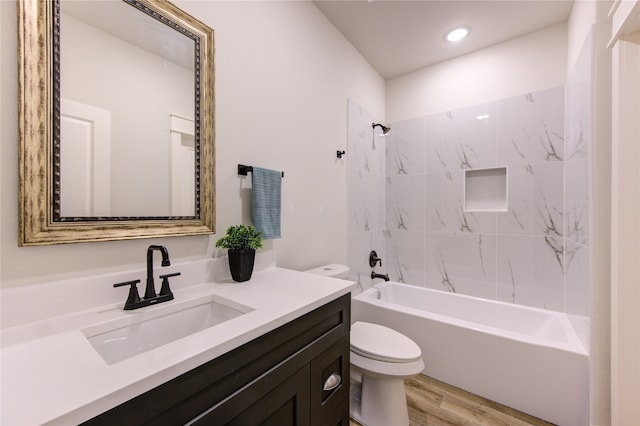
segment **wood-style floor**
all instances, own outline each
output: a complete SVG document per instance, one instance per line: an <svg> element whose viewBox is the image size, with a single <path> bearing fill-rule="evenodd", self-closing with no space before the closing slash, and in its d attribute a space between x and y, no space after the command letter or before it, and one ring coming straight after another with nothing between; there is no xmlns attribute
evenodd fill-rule
<svg viewBox="0 0 640 426"><path fill-rule="evenodd" d="M550 426L551 424L513 409L478 396L423 375L419 375L405 381L405 390L407 397L410 426L437 426L462 425L466 426L489 425L520 426L530 425L541 426ZM351 419L350 426L357 426L360 424Z"/></svg>

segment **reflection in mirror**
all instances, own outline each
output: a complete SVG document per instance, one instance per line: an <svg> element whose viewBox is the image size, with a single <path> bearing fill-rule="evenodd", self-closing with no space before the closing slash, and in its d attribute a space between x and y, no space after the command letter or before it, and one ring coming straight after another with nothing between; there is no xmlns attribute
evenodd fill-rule
<svg viewBox="0 0 640 426"><path fill-rule="evenodd" d="M79 1L57 0L18 0L19 118L19 245L34 245L213 233L215 224L214 97L213 30L166 0Z"/></svg>
<svg viewBox="0 0 640 426"><path fill-rule="evenodd" d="M171 183L171 211L173 216L194 216L194 205L193 201L194 197L195 179L195 152L194 121L191 119L172 114L170 127L171 135L170 169Z"/></svg>
<svg viewBox="0 0 640 426"><path fill-rule="evenodd" d="M194 216L195 207L194 104L195 83L194 76L195 40L123 1L92 1L62 0L60 4L60 218L68 217L131 217ZM176 115L191 123L190 129L183 125L180 135L192 135L191 145L173 142L175 131L169 127ZM173 185L177 179L181 184Z"/></svg>

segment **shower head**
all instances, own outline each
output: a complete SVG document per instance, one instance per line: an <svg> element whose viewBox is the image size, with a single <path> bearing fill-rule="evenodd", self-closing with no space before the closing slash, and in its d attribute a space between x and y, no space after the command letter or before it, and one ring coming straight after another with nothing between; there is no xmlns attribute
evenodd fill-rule
<svg viewBox="0 0 640 426"><path fill-rule="evenodd" d="M375 129L375 127L379 126L382 130L382 135L386 135L390 132L391 128L383 125L379 123L372 123L372 128Z"/></svg>

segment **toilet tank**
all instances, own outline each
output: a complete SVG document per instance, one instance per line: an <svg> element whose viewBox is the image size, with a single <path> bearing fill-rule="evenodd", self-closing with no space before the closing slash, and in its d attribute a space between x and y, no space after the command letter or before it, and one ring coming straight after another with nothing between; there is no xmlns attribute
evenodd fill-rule
<svg viewBox="0 0 640 426"><path fill-rule="evenodd" d="M339 264L329 264L304 271L313 274L336 278L345 279L348 277L350 269L348 266Z"/></svg>

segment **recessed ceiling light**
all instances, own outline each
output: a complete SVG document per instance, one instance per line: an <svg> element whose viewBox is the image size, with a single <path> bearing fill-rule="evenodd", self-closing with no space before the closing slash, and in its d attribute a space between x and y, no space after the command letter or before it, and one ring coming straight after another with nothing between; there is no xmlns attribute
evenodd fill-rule
<svg viewBox="0 0 640 426"><path fill-rule="evenodd" d="M469 34L470 30L468 27L459 27L453 29L446 34L446 40L450 42L455 42L460 40L464 38Z"/></svg>

